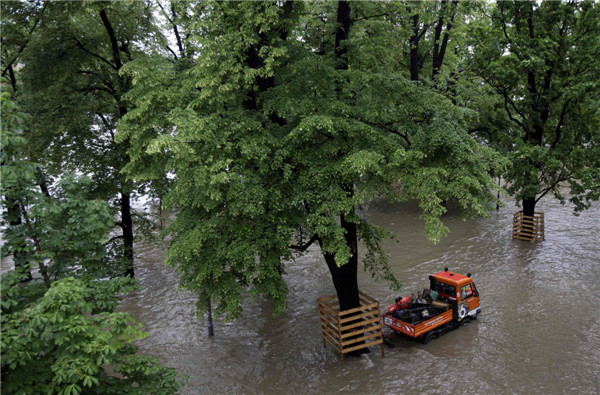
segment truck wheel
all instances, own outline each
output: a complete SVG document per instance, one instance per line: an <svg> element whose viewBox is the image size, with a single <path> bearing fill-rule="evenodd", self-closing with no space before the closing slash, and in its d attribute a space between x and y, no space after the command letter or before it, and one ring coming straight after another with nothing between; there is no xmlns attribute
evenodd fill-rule
<svg viewBox="0 0 600 395"><path fill-rule="evenodd" d="M465 304L461 305L458 312L459 320L462 320L467 316L468 312L468 305L463 305Z"/></svg>
<svg viewBox="0 0 600 395"><path fill-rule="evenodd" d="M427 344L432 340L439 337L436 332L431 331L424 335L422 339L422 344Z"/></svg>

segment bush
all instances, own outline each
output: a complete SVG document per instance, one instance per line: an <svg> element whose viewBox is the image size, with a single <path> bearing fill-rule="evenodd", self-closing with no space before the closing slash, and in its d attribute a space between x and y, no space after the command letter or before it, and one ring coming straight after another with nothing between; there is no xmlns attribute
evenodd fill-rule
<svg viewBox="0 0 600 395"><path fill-rule="evenodd" d="M35 281L23 286L13 271L2 278L2 354L2 388L4 393L54 393L63 394L88 393L173 394L183 387L185 378L171 369L161 367L157 359L137 354L137 347L131 343L146 336L141 327L128 313L112 311L123 293L137 288L133 279L123 278L93 282L71 277L55 281L49 289Z"/></svg>

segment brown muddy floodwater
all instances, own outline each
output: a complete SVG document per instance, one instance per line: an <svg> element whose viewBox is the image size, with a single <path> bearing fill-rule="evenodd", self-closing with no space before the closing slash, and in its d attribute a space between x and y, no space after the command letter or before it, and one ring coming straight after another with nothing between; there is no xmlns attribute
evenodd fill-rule
<svg viewBox="0 0 600 395"><path fill-rule="evenodd" d="M270 303L260 300L248 300L244 305L244 318L231 323L215 320L215 337L208 339L205 319L195 317L195 296L177 290L178 277L174 269L163 266L165 245L137 245L137 275L146 289L126 298L121 307L143 323L150 336L138 343L143 352L159 358L163 363L191 377L182 393L228 393L302 394L348 392L363 394L469 393L473 394L534 393L600 393L600 203L576 218L570 206L562 206L555 200L543 199L537 208L545 213L546 240L537 244L511 239L512 215L517 209L512 202L489 218L464 222L456 212L446 215L444 221L450 229L450 235L436 246L426 240L416 204L391 204L381 201L374 202L365 212L372 222L394 232L399 241L386 243L392 270L404 285L402 294L422 290L428 283L428 275L447 268L460 273L471 272L481 295L482 312L478 318L426 345L401 337L392 338L393 348L386 347L383 359L377 346L370 354L348 359L342 367L338 354L329 347L323 347L317 310L317 298L335 293L327 268L318 248L312 249L304 256L286 265L286 279L289 289L289 309L279 317L272 317ZM379 300L383 308L389 306L397 295L361 271L358 283L363 291Z"/></svg>

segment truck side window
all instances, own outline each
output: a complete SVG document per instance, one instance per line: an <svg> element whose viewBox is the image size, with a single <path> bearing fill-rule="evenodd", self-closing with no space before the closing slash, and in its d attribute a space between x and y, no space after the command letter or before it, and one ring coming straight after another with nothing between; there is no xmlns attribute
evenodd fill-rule
<svg viewBox="0 0 600 395"><path fill-rule="evenodd" d="M473 294L471 284L464 285L466 286L461 287L461 296L462 300L466 299L472 296Z"/></svg>

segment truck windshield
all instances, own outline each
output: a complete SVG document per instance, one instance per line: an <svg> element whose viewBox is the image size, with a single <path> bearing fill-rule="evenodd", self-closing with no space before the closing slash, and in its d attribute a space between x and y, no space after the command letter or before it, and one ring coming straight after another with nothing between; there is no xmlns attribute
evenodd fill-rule
<svg viewBox="0 0 600 395"><path fill-rule="evenodd" d="M431 289L441 294L444 294L453 298L456 294L455 288L453 286L443 283L440 282L432 278L431 283Z"/></svg>

